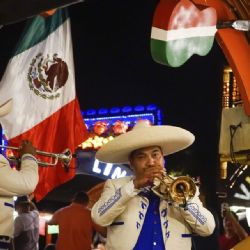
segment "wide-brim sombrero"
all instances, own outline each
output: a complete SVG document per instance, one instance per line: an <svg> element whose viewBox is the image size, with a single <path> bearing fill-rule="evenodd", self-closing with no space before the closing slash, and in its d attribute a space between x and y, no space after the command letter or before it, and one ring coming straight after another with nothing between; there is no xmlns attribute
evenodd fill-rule
<svg viewBox="0 0 250 250"><path fill-rule="evenodd" d="M102 146L96 153L96 157L99 161L109 163L128 163L131 152L138 149L151 146L160 146L164 155L165 156L177 152L186 148L191 145L194 141L195 137L192 133L182 128L173 126L150 126L148 122L141 121L136 124L132 130L126 133L116 137L115 139Z"/></svg>
<svg viewBox="0 0 250 250"><path fill-rule="evenodd" d="M7 100L6 102L2 103L0 103L0 117L7 115L11 110L12 108L12 99Z"/></svg>

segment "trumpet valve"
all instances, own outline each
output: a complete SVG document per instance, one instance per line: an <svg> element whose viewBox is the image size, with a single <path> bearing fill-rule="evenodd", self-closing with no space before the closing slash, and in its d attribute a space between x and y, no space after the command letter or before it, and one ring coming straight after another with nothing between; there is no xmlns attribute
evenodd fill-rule
<svg viewBox="0 0 250 250"><path fill-rule="evenodd" d="M161 179L157 178L154 179L153 187L151 189L156 195L163 199L169 199L169 186L172 181L172 178L167 175L163 175L163 177Z"/></svg>

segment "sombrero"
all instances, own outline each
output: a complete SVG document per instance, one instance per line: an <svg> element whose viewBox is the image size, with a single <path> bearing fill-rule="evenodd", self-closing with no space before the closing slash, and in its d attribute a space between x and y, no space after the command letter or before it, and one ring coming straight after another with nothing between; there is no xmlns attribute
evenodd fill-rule
<svg viewBox="0 0 250 250"><path fill-rule="evenodd" d="M2 103L0 103L0 117L7 115L11 110L12 108L12 99L7 100L6 102Z"/></svg>
<svg viewBox="0 0 250 250"><path fill-rule="evenodd" d="M163 152L164 156L171 154L184 149L189 146L193 143L195 138L192 133L182 128L173 126L152 126L146 121L139 121L133 128L132 130L126 133L116 137L115 139L102 146L96 153L96 157L99 161L109 163L129 163L129 156L132 151L142 148L152 146L160 146Z"/></svg>

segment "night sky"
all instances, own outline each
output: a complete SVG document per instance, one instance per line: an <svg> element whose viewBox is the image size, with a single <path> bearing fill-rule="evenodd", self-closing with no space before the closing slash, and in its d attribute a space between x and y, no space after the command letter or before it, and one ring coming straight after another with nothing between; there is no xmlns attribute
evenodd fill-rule
<svg viewBox="0 0 250 250"><path fill-rule="evenodd" d="M216 42L206 57L194 56L179 68L172 68L153 62L150 52L150 37L153 14L158 1L154 0L128 0L124 1L106 0L93 0L70 6L69 9L72 22L72 34L75 62L77 95L80 102L81 109L121 107L127 105L140 105L155 104L162 109L164 116L164 124L179 126L189 130L196 135L196 141L189 149L171 156L168 163L170 168L180 169L185 168L186 172L196 176L200 175L203 183L214 191L218 164L218 145L220 120L223 65L226 61L220 48ZM0 31L1 38L0 43L1 56L0 67L0 75L2 76L11 52L14 48L26 21L17 23L5 26Z"/></svg>

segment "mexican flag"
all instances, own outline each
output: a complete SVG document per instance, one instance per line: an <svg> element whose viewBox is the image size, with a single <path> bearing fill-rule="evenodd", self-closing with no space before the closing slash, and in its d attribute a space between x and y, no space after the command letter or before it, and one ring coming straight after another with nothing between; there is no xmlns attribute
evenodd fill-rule
<svg viewBox="0 0 250 250"><path fill-rule="evenodd" d="M28 23L13 55L8 64L5 72L0 83L0 98L1 102L11 99L13 103L11 112L0 118L0 121L10 146L19 146L22 139L29 139L38 150L43 151L57 153L61 153L66 149L70 149L73 153L77 145L87 139L88 135L86 127L82 118L75 90L75 76L73 58L70 23L66 8L58 9L54 15L49 17L37 16ZM55 167L39 167L39 183L35 191L35 196L37 201L41 200L44 196L56 186L61 184L71 179L75 174L74 165L75 163L73 159L68 172L64 169L60 163Z"/></svg>

